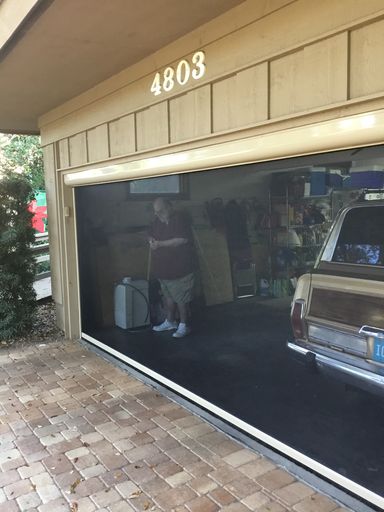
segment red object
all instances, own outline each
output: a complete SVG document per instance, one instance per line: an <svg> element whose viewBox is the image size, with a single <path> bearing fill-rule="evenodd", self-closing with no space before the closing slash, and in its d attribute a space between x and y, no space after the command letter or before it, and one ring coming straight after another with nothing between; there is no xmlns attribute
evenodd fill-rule
<svg viewBox="0 0 384 512"><path fill-rule="evenodd" d="M37 231L42 233L46 232L46 223L45 219L47 219L47 206L37 206L37 201L33 200L29 205L28 210L33 213L32 222L32 227Z"/></svg>

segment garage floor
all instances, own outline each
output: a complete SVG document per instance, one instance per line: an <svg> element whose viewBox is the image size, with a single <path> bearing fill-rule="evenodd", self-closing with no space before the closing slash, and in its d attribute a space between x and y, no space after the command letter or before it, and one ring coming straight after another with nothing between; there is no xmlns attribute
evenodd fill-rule
<svg viewBox="0 0 384 512"><path fill-rule="evenodd" d="M133 334L118 328L86 333L92 336L272 436L380 495L384 495L384 457L381 448L384 435L384 402L363 392L346 390L343 384L320 375L311 373L292 357L284 343L290 335L289 314L289 298L258 301L251 298L224 305L214 306L195 314L193 334L176 342L169 333L153 333L149 330Z"/></svg>

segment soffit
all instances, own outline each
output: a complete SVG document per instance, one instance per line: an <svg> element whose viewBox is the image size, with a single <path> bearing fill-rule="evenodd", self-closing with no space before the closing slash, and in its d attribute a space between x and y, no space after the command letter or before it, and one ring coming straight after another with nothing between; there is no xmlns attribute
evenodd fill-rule
<svg viewBox="0 0 384 512"><path fill-rule="evenodd" d="M51 0L44 0L39 2L35 10L0 52L0 132L38 133L37 121L40 116L144 58L182 36L239 4L242 0Z"/></svg>

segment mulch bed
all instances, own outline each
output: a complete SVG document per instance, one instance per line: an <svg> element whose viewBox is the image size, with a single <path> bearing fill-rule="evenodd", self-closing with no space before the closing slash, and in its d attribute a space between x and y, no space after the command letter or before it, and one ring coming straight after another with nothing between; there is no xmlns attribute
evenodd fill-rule
<svg viewBox="0 0 384 512"><path fill-rule="evenodd" d="M56 325L56 317L54 301L51 299L39 301L38 304L35 322L30 332L22 336L15 338L4 340L0 340L0 346L6 347L18 343L22 343L27 344L39 342L58 341L64 338L64 333Z"/></svg>

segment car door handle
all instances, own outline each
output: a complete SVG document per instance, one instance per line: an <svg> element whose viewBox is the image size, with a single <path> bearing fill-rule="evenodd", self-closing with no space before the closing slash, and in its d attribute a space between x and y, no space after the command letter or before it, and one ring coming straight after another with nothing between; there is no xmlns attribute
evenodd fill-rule
<svg viewBox="0 0 384 512"><path fill-rule="evenodd" d="M384 329L379 328L372 326L364 325L359 329L359 334L361 334L367 336L372 336L378 338L383 338L384 340Z"/></svg>

